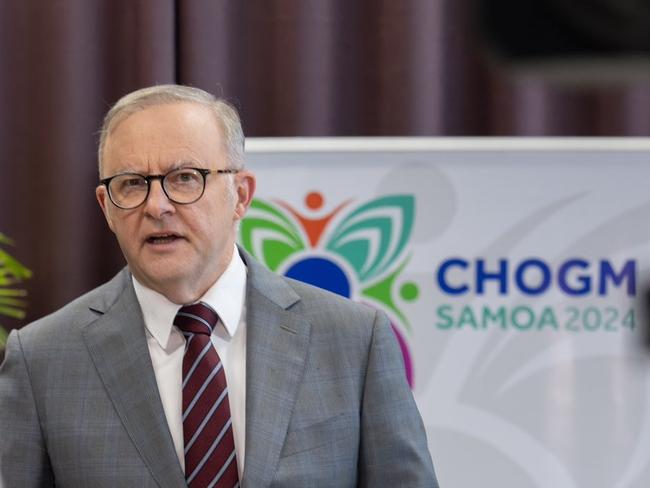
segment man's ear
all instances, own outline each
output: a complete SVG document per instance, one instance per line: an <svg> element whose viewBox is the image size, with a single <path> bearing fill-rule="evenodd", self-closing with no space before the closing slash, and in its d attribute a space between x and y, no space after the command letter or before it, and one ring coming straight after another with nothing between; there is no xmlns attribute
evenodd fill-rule
<svg viewBox="0 0 650 488"><path fill-rule="evenodd" d="M113 224L112 219L109 212L109 208L110 203L106 187L102 185L97 186L95 191L97 200L101 208L110 229L114 232L114 228Z"/></svg>
<svg viewBox="0 0 650 488"><path fill-rule="evenodd" d="M242 220L252 201L256 186L256 180L255 175L251 172L244 170L235 175L236 195L237 199L235 209L235 216L237 220Z"/></svg>

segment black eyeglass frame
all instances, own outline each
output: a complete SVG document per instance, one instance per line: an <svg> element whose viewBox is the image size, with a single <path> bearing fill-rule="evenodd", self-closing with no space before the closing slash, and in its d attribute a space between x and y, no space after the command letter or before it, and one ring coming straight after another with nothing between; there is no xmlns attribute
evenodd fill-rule
<svg viewBox="0 0 650 488"><path fill-rule="evenodd" d="M212 170L203 168L187 167L183 167L174 169L165 174L149 175L144 175L133 172L120 173L104 179L100 179L99 183L106 187L109 198L114 205L120 209L129 210L135 209L144 204L147 200L150 192L152 180L160 180L162 190L167 198L173 203L181 205L185 205L194 203L202 197L205 191L207 174L236 174L241 171L233 168ZM203 181L203 186L200 195L195 199L189 202L179 202L170 197L165 187L164 182L165 178L171 174L180 170L194 170L201 174ZM147 185L147 192L142 202L135 206L131 207L124 207L119 205L115 202L111 193L110 186L111 181L116 178L130 175L140 177L146 181Z"/></svg>

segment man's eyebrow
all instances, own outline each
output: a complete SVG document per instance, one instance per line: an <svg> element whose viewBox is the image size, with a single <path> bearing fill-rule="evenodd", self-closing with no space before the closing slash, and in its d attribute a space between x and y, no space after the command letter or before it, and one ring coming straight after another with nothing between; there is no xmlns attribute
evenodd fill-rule
<svg viewBox="0 0 650 488"><path fill-rule="evenodd" d="M118 169L111 174L107 177L120 175L123 174L142 174L142 171L139 170L129 166Z"/></svg>
<svg viewBox="0 0 650 488"><path fill-rule="evenodd" d="M197 167L201 168L206 165L199 160L177 160L168 166L163 173L166 173L177 169L193 167ZM141 168L139 168L135 165L129 163L125 163L115 174L132 173L146 175L153 174Z"/></svg>
<svg viewBox="0 0 650 488"><path fill-rule="evenodd" d="M204 167L205 163L197 159L193 160L179 160L169 167L170 172L171 171L176 169L192 167Z"/></svg>

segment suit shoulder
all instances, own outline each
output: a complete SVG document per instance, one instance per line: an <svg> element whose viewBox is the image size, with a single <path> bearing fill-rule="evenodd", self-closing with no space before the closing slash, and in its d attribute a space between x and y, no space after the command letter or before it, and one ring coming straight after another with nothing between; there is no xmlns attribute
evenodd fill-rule
<svg viewBox="0 0 650 488"><path fill-rule="evenodd" d="M21 343L52 344L64 335L74 334L86 325L94 321L101 315L103 310L109 307L117 298L122 290L128 285L129 273L124 269L109 281L73 300L57 310L37 320L26 325L20 329Z"/></svg>
<svg viewBox="0 0 650 488"><path fill-rule="evenodd" d="M331 327L340 324L348 328L353 326L368 328L368 333L377 320L378 316L385 317L382 312L368 305L360 303L323 289L285 277L284 279L300 298L294 307L297 311L317 321L326 321Z"/></svg>
<svg viewBox="0 0 650 488"><path fill-rule="evenodd" d="M282 277L297 294L305 301L314 301L326 303L332 306L341 307L352 310L356 310L361 313L369 313L374 315L376 310L368 305L356 302L348 298L324 289L287 277Z"/></svg>
<svg viewBox="0 0 650 488"><path fill-rule="evenodd" d="M356 322L372 323L376 320L378 311L370 306L356 302L326 290L270 271L249 255L240 249L240 253L248 269L248 286L275 304L307 316L328 318L337 317L346 317Z"/></svg>

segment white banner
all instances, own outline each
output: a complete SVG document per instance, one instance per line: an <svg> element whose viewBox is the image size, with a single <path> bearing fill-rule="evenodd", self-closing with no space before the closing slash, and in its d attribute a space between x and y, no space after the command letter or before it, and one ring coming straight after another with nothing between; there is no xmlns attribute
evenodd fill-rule
<svg viewBox="0 0 650 488"><path fill-rule="evenodd" d="M315 284L386 311L390 318L404 354L407 373L426 426L430 447L441 487L646 488L650 477L650 363L644 341L643 307L650 284L650 141L646 139L581 140L419 139L358 139L248 140L248 163L258 176L257 198L240 230L240 242L271 269Z"/></svg>

